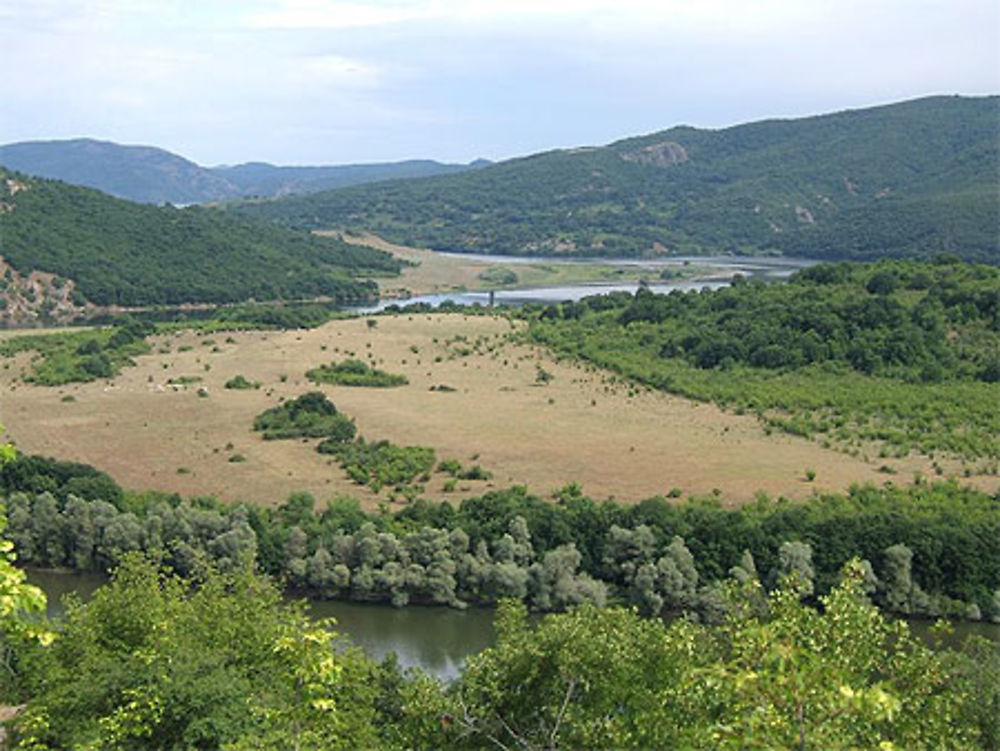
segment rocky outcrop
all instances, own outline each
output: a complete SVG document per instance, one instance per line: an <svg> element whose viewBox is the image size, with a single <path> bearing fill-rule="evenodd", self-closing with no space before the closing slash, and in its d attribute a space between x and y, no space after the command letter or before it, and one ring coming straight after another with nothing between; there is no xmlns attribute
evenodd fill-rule
<svg viewBox="0 0 1000 751"><path fill-rule="evenodd" d="M625 161L663 168L674 166L689 161L688 153L681 144L671 141L666 141L621 154L621 158Z"/></svg>

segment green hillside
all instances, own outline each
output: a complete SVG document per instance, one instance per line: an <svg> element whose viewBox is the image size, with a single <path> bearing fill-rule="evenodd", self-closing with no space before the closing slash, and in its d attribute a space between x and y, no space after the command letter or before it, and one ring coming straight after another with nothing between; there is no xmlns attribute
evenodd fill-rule
<svg viewBox="0 0 1000 751"><path fill-rule="evenodd" d="M680 127L602 147L560 150L505 162L473 172L364 186L248 205L241 208L300 228L337 227L371 230L393 241L445 250L515 254L638 255L662 253L773 252L810 257L863 259L879 256L928 256L950 250L972 260L998 261L998 98L933 97L898 104L794 120L769 120L715 131Z"/></svg>
<svg viewBox="0 0 1000 751"><path fill-rule="evenodd" d="M246 194L226 178L166 150L148 146L125 145L85 138L80 139L20 142L0 146L0 165L29 175L65 181L70 184L93 188L117 197L144 203L160 204L165 203L184 204L233 199Z"/></svg>
<svg viewBox="0 0 1000 751"><path fill-rule="evenodd" d="M31 178L0 168L0 255L21 274L36 270L75 280L77 293L94 304L148 305L196 302L215 303L255 300L298 299L325 296L343 302L369 299L376 294L375 284L360 277L398 273L399 263L386 253L353 246L334 239L284 229L271 223L196 207L182 209L135 204L88 189L39 178Z"/></svg>

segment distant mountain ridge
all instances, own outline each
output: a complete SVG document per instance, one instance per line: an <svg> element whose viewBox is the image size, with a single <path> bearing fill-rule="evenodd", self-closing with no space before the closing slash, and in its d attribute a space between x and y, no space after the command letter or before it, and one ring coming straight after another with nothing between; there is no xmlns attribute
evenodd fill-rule
<svg viewBox="0 0 1000 751"><path fill-rule="evenodd" d="M439 250L530 255L634 256L694 253L775 253L822 258L867 259L886 256L929 256L946 251L989 263L1000 263L1000 97L936 97L799 119L760 121L713 131L683 126L602 146L557 150L506 161L473 172L360 186L244 205L236 209L268 217L300 229L350 229L374 232L394 242Z"/></svg>
<svg viewBox="0 0 1000 751"><path fill-rule="evenodd" d="M232 166L204 167L168 151L156 147L126 145L86 138L64 140L28 141L0 146L0 165L27 174L100 190L113 196L142 203L181 205L231 200L250 197L272 197L338 188L381 180L422 177L474 169L485 164L480 160L467 165L439 163L430 159L385 163L319 166L279 166L258 162Z"/></svg>

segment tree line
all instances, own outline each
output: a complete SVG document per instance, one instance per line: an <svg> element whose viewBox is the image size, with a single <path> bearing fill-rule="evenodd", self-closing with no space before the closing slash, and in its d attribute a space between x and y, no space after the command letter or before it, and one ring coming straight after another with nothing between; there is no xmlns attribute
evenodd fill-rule
<svg viewBox="0 0 1000 751"><path fill-rule="evenodd" d="M309 494L295 494L274 509L153 493L134 495L114 491L109 479L83 466L23 456L2 468L10 535L23 562L38 566L107 571L127 552L157 553L174 569L187 575L203 555L226 571L248 560L294 589L320 597L405 604L415 602L451 605L488 604L509 596L524 601L536 610L559 610L581 602L626 602L649 614L688 612L712 619L719 615L717 585L735 572L770 589L794 569L809 583L811 597L830 591L844 563L855 556L867 561L873 598L888 610L912 615L1000 618L1000 500L953 482L902 487L854 487L846 494L820 494L804 504L760 497L756 502L730 510L716 496L676 501L656 497L633 506L591 500L569 486L554 503L516 487L464 500L457 507L417 500L395 513L366 513L355 500L334 500L321 510Z"/></svg>

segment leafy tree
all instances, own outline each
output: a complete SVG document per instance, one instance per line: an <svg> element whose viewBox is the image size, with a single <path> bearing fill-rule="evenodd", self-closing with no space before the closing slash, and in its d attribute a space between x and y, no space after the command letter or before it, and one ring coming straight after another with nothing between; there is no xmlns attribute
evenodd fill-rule
<svg viewBox="0 0 1000 751"><path fill-rule="evenodd" d="M371 669L355 655L337 653L328 624L311 624L300 606L283 604L276 588L245 570L226 575L206 572L190 583L168 574L146 559L128 555L110 583L97 591L89 603L69 602L59 637L33 668L38 679L26 712L18 719L19 748L274 748L321 749L376 745L371 694L365 688Z"/></svg>

